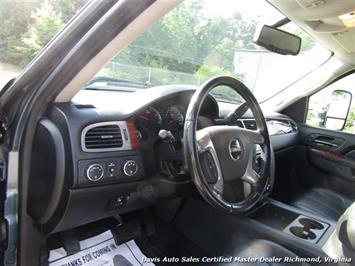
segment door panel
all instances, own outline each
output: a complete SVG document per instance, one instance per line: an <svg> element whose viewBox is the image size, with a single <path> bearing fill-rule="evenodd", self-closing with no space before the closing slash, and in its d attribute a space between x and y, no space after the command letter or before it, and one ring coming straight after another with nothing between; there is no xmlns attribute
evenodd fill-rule
<svg viewBox="0 0 355 266"><path fill-rule="evenodd" d="M301 137L301 146L298 150L296 169L301 182L306 186L317 186L329 188L355 199L355 135L347 133L308 126L301 123L299 126Z"/></svg>

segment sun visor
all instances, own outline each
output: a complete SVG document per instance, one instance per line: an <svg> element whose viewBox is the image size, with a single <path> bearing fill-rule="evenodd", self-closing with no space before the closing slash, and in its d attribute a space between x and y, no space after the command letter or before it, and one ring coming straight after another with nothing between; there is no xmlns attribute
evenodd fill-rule
<svg viewBox="0 0 355 266"><path fill-rule="evenodd" d="M351 29L343 32L335 33L332 34L334 39L338 42L338 44L342 46L347 53L355 53L355 28L353 28Z"/></svg>

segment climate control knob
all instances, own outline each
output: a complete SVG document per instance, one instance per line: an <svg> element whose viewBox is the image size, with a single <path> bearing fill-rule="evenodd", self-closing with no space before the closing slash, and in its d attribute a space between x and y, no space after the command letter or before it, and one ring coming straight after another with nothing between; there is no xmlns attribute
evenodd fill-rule
<svg viewBox="0 0 355 266"><path fill-rule="evenodd" d="M134 176L138 171L138 164L133 160L129 160L125 162L123 166L123 173L127 176Z"/></svg>
<svg viewBox="0 0 355 266"><path fill-rule="evenodd" d="M104 169L102 165L96 163L88 166L86 173L86 177L91 181L99 181L104 175Z"/></svg>

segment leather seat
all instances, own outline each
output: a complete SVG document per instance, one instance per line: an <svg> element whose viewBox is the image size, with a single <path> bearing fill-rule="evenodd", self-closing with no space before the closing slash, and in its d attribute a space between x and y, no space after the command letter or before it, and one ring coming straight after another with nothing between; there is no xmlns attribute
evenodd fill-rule
<svg viewBox="0 0 355 266"><path fill-rule="evenodd" d="M280 265L290 265L290 262L284 261L284 258L294 258L298 257L296 254L285 248L273 242L266 240L254 240L244 248L237 254L237 257L248 259L249 258L258 258L258 262L248 262L238 263L238 265ZM295 262L291 265L296 265L303 266L310 265L307 263ZM282 261L265 261L265 259L271 259L273 258L280 258Z"/></svg>
<svg viewBox="0 0 355 266"><path fill-rule="evenodd" d="M351 204L351 200L342 195L339 194L328 189L320 188L314 188L300 196L294 201L290 204L304 210L318 215L331 220L337 221L339 218Z"/></svg>

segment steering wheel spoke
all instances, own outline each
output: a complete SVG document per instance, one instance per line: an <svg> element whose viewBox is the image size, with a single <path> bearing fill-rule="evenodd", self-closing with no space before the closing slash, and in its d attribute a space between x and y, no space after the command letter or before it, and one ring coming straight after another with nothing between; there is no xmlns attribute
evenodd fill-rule
<svg viewBox="0 0 355 266"><path fill-rule="evenodd" d="M212 190L221 196L223 193L224 183L223 179L222 172L218 157L212 141L209 134L206 130L200 130L196 132L196 136L199 158L200 158L202 170L204 174L206 181Z"/></svg>
<svg viewBox="0 0 355 266"><path fill-rule="evenodd" d="M256 130L256 131L245 129L246 135L248 135L249 139L255 144L257 144L261 145L265 143L265 140L263 136L260 131L261 130Z"/></svg>
<svg viewBox="0 0 355 266"><path fill-rule="evenodd" d="M244 181L250 184L251 185L255 185L261 178L259 174L252 168L250 169L248 168L246 172L241 178Z"/></svg>
<svg viewBox="0 0 355 266"><path fill-rule="evenodd" d="M244 174L241 178L241 180L242 180L249 184L253 186L261 179L261 177L253 167L254 166L255 156L254 152L250 152L249 155L248 161L245 173ZM257 136L259 134L254 134L254 136Z"/></svg>

